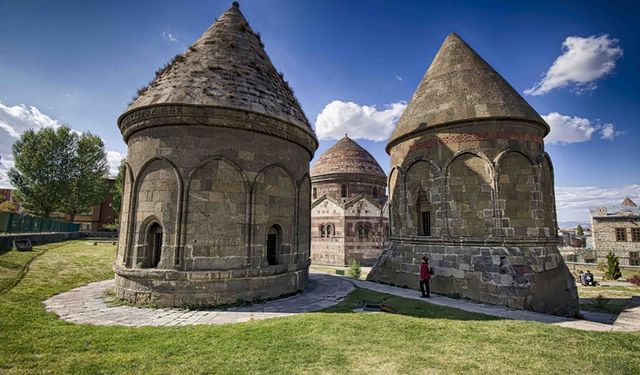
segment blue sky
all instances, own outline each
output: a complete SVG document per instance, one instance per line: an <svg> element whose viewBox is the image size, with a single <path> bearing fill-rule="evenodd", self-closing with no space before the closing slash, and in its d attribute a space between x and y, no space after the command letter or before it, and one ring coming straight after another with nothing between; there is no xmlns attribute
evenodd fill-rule
<svg viewBox="0 0 640 375"><path fill-rule="evenodd" d="M547 72L546 92L523 96L542 115L551 115L557 130L556 143L546 143L555 165L559 220L588 220L587 206L616 203L628 195L640 202L640 130L637 125L640 111L637 89L640 85L638 45L640 6L638 2L526 2L462 1L243 1L239 4L253 29L261 33L268 55L293 87L310 122L315 125L319 114L323 114L318 133L327 138L348 131L352 136L377 140L358 139L377 159L385 170L390 170L383 139L414 90L447 34L455 31L520 92L537 87ZM68 123L76 129L90 131L102 137L113 161L127 151L115 123L138 87L151 80L154 71L177 53L183 52L230 5L231 1L17 1L0 1L0 111L0 153L6 167L11 165L10 144L26 128ZM318 155L334 143L333 139L322 139Z"/></svg>

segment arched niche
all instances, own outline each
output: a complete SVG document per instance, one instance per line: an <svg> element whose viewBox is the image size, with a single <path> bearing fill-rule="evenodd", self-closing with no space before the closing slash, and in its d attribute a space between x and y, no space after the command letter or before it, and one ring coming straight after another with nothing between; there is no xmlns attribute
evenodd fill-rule
<svg viewBox="0 0 640 375"><path fill-rule="evenodd" d="M127 236L129 235L128 230L130 222L130 218L132 213L130 208L132 201L132 196L134 180L132 170L129 164L125 162L125 166L123 180L123 189L121 199L121 208L119 222L119 230L117 256L117 262L124 265L125 261L128 257L126 246L129 242Z"/></svg>
<svg viewBox="0 0 640 375"><path fill-rule="evenodd" d="M401 195L402 189L400 185L401 180L399 179L400 173L398 168L393 168L389 176L388 182L389 194L389 216L391 233L387 233L390 235L400 233L403 222L402 221L402 211L403 207Z"/></svg>
<svg viewBox="0 0 640 375"><path fill-rule="evenodd" d="M450 236L484 236L491 235L493 226L493 204L492 171L491 164L484 158L472 153L465 152L455 157L446 167L447 209L447 216Z"/></svg>
<svg viewBox="0 0 640 375"><path fill-rule="evenodd" d="M534 233L536 230L535 203L535 197L537 189L536 183L535 168L530 159L519 152L512 151L503 155L498 162L498 198L499 196L498 207L502 213L501 217L503 232L506 236L524 237L529 235L529 227Z"/></svg>
<svg viewBox="0 0 640 375"><path fill-rule="evenodd" d="M435 233L435 220L439 206L439 190L437 184L437 172L433 165L426 161L421 160L415 162L408 167L404 177L404 184L406 192L406 208L404 218L404 226L407 234L414 236L430 236Z"/></svg>
<svg viewBox="0 0 640 375"><path fill-rule="evenodd" d="M261 171L254 181L252 199L254 259L259 264L267 265L265 240L269 229L274 223L279 223L282 232L279 258L279 264L288 264L292 261L294 242L293 233L296 233L296 204L297 198L295 184L289 172L282 166L274 163Z"/></svg>
<svg viewBox="0 0 640 375"><path fill-rule="evenodd" d="M557 236L557 225L555 201L553 167L549 158L545 153L540 164L540 176L543 213L543 228L544 234L548 237L553 237Z"/></svg>
<svg viewBox="0 0 640 375"><path fill-rule="evenodd" d="M203 162L190 173L185 207L186 217L184 231L185 264L187 269L203 270L234 269L244 267L247 262L247 203L248 199L246 178L240 168L230 161L220 158L212 158Z"/></svg>
<svg viewBox="0 0 640 375"><path fill-rule="evenodd" d="M182 180L178 170L170 161L164 158L157 158L149 161L142 167L136 179L133 197L134 202L132 206L133 210L132 218L133 235L136 240L135 248L132 254L133 258L131 263L140 268L146 260L146 231L149 218L154 217L162 224L163 232L163 255L157 268L174 268L177 264L175 249L177 248L180 222L181 203L180 199L182 192Z"/></svg>

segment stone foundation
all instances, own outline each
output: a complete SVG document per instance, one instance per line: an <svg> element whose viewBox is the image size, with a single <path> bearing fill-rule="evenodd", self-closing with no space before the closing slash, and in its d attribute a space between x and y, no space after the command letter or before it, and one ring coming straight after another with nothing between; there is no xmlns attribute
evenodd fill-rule
<svg viewBox="0 0 640 375"><path fill-rule="evenodd" d="M554 242L545 240L539 242L510 240L508 245L497 240L489 241L464 239L459 241L436 239L419 239L415 238L392 242L385 250L368 276L368 280L419 290L419 269L422 256L427 256L434 273L431 283L431 291L440 294L457 294L461 297L480 302L551 314L567 316L575 316L579 310L575 282L557 249Z"/></svg>
<svg viewBox="0 0 640 375"><path fill-rule="evenodd" d="M138 305L153 304L162 307L204 307L272 299L302 291L308 283L308 262L303 268L292 270L287 270L286 265L273 266L260 269L221 271L186 271L150 269L127 269L114 265L115 277L115 292L118 298Z"/></svg>

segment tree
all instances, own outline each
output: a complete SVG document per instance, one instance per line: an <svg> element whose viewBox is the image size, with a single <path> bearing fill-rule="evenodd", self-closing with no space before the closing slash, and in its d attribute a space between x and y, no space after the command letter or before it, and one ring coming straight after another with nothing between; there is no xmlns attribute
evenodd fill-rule
<svg viewBox="0 0 640 375"><path fill-rule="evenodd" d="M579 224L576 228L576 235L581 236L585 235L584 234L584 231L582 226L580 225Z"/></svg>
<svg viewBox="0 0 640 375"><path fill-rule="evenodd" d="M114 182L112 193L112 208L116 214L116 225L119 221L122 201L122 197L124 189L125 159L123 159L120 164L116 178Z"/></svg>
<svg viewBox="0 0 640 375"><path fill-rule="evenodd" d="M26 210L37 215L47 217L59 207L63 196L65 180L69 174L69 170L72 163L73 148L77 135L68 127L64 126L59 128L44 128L37 131L30 129L24 132L13 145L13 152L15 167L9 171L10 182L16 189L16 198Z"/></svg>
<svg viewBox="0 0 640 375"><path fill-rule="evenodd" d="M0 212L16 212L17 208L17 206L12 202L8 201L4 201L0 203Z"/></svg>
<svg viewBox="0 0 640 375"><path fill-rule="evenodd" d="M76 146L73 154L71 168L69 171L67 182L64 189L65 193L61 201L61 211L69 215L71 221L74 221L75 215L81 212L87 211L104 199L107 187L108 164L106 159L106 155L103 142L100 137L88 133L84 133L76 138Z"/></svg>
<svg viewBox="0 0 640 375"><path fill-rule="evenodd" d="M619 260L617 256L615 256L613 252L609 252L607 256L607 268L604 275L605 279L610 279L616 280L622 276L619 265Z"/></svg>
<svg viewBox="0 0 640 375"><path fill-rule="evenodd" d="M107 162L102 139L89 133L79 134L66 125L58 128L45 128L38 130L28 130L13 144L13 153L15 165L9 172L10 181L16 188L16 198L26 210L40 216L48 217L53 212L58 210L70 214L72 221L76 213L88 210L103 199L106 190Z"/></svg>

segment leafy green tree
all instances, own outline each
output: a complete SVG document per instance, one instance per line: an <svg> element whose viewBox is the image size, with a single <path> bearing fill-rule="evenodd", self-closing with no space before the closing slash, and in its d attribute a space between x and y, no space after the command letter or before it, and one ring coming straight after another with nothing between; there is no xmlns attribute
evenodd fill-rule
<svg viewBox="0 0 640 375"><path fill-rule="evenodd" d="M584 234L584 230L582 226L580 225L579 224L576 228L576 235L581 236L585 235Z"/></svg>
<svg viewBox="0 0 640 375"><path fill-rule="evenodd" d="M44 128L36 131L32 129L25 131L13 145L14 167L9 172L10 183L16 188L16 197L24 209L36 215L47 217L59 207L64 193L66 178L69 174L73 158L73 151L77 136L68 126L57 128Z"/></svg>
<svg viewBox="0 0 640 375"><path fill-rule="evenodd" d="M609 252L607 256L607 268L604 275L605 279L613 280L617 280L622 276L619 265L619 260L617 256L615 256L613 252Z"/></svg>
<svg viewBox="0 0 640 375"><path fill-rule="evenodd" d="M100 137L88 133L84 133L77 137L69 173L61 202L61 211L69 215L72 222L76 214L90 210L94 206L103 200L107 190L107 185L108 165L103 142Z"/></svg>
<svg viewBox="0 0 640 375"><path fill-rule="evenodd" d="M122 201L122 197L124 189L125 158L120 163L117 176L116 176L112 190L112 208L116 214L116 224L118 223L120 216Z"/></svg>
<svg viewBox="0 0 640 375"><path fill-rule="evenodd" d="M16 197L26 211L48 218L53 211L60 211L70 214L72 221L77 213L88 210L103 199L106 190L107 164L103 141L98 137L89 133L79 134L66 125L58 128L44 128L36 131L31 129L23 133L13 146L13 153L15 165L9 172L10 181L16 189Z"/></svg>

